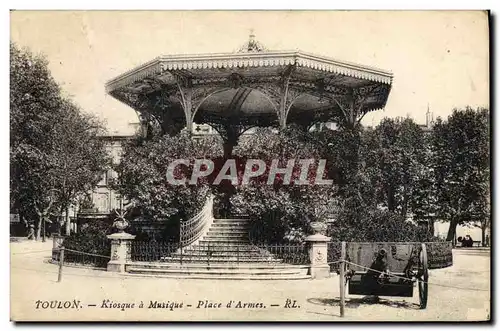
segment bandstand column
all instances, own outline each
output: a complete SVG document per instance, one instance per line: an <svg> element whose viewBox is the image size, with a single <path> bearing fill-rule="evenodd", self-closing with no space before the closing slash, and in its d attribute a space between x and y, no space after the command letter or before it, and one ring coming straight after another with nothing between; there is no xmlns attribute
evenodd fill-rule
<svg viewBox="0 0 500 331"><path fill-rule="evenodd" d="M228 122L218 128L218 130L223 140L223 157L225 161L232 158L232 153L233 149L237 144L240 131L236 124L232 126L231 122ZM233 196L235 192L235 187L231 184L227 183L221 187L223 194L222 202L224 214L224 217L229 217L231 213L231 196Z"/></svg>
<svg viewBox="0 0 500 331"><path fill-rule="evenodd" d="M236 144L231 141L224 141L223 144L223 149L224 159L226 160L230 158L232 154L233 149Z"/></svg>
<svg viewBox="0 0 500 331"><path fill-rule="evenodd" d="M238 136L234 129L235 128L227 127L225 131L226 131L226 133L225 137L223 137L224 142L223 140L224 157L226 160L232 157L232 154L233 148L237 145L238 141Z"/></svg>

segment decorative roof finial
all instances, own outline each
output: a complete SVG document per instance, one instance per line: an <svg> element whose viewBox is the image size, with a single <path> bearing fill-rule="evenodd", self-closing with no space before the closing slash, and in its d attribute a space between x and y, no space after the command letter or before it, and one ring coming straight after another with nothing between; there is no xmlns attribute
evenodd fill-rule
<svg viewBox="0 0 500 331"><path fill-rule="evenodd" d="M249 39L247 43L241 47L238 51L239 53L252 52L259 52L266 51L266 48L259 42L255 40L255 38L254 29L250 29Z"/></svg>
<svg viewBox="0 0 500 331"><path fill-rule="evenodd" d="M254 41L255 38L254 29L250 29L250 33L249 38L250 41Z"/></svg>

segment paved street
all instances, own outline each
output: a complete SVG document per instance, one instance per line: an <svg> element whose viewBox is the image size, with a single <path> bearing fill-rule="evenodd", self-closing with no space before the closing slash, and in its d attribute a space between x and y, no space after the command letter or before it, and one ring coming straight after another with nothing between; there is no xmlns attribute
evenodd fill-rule
<svg viewBox="0 0 500 331"><path fill-rule="evenodd" d="M347 321L351 320L368 321L444 321L485 320L489 314L489 304L490 262L489 251L454 251L454 266L449 268L430 271L429 300L427 310L419 310L417 294L412 298L383 298L379 304L363 303L360 296L349 296L347 300L346 315L343 319L339 317L338 296L338 277L320 280L273 281L211 280L198 280L127 276L122 276L102 271L65 267L62 282L56 283L58 267L46 262L50 257L51 242L44 243L22 242L11 244L11 320L19 320L130 321L144 320L159 321L190 320L219 321ZM462 289L441 286L437 284L458 287ZM140 307L141 300L145 307ZM231 308L226 307L231 301Z"/></svg>

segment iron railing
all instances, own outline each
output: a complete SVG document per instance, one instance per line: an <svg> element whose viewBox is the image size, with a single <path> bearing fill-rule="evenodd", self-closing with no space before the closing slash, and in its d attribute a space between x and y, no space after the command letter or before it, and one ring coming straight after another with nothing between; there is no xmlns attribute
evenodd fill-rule
<svg viewBox="0 0 500 331"><path fill-rule="evenodd" d="M341 242L334 242L332 241L327 243L327 261L329 264L331 273L332 272L339 272L340 268L340 266L339 262L341 259Z"/></svg>
<svg viewBox="0 0 500 331"><path fill-rule="evenodd" d="M194 243L205 233L207 232L214 218L213 215L213 202L214 198L211 194L207 199L203 208L198 214L191 218L180 223L180 243L181 247L185 247Z"/></svg>
<svg viewBox="0 0 500 331"><path fill-rule="evenodd" d="M309 265L309 255L308 248L306 243L297 243L289 242L287 243L273 243L269 244L265 243L253 244L253 246L258 248L261 254L264 255L268 254L269 258L268 262L273 263L284 263L298 265Z"/></svg>
<svg viewBox="0 0 500 331"><path fill-rule="evenodd" d="M68 237L60 236L54 236L53 239L52 258L52 262L59 262L61 246L65 248L64 257L64 265L80 266L89 267L106 268L108 262L109 262L111 254L111 244L108 239L96 240L86 243L86 245L78 245L67 241Z"/></svg>
<svg viewBox="0 0 500 331"><path fill-rule="evenodd" d="M429 265L429 269L435 269L448 267L453 265L453 259L452 250L453 248L451 240L447 242L430 242L426 243Z"/></svg>
<svg viewBox="0 0 500 331"><path fill-rule="evenodd" d="M163 258L168 257L179 250L181 244L174 242L168 242L146 241L132 241L131 246L131 252L130 256L132 261L143 262L160 262Z"/></svg>
<svg viewBox="0 0 500 331"><path fill-rule="evenodd" d="M264 230L260 227L252 227L249 231L249 240L252 246L257 249L261 254L269 256L269 262L281 262L289 264L301 265L305 265L309 264L309 254L307 244L303 242L290 242L268 243L261 241L264 237Z"/></svg>
<svg viewBox="0 0 500 331"><path fill-rule="evenodd" d="M209 243L201 245L198 244L187 247L181 248L179 243L149 241L149 242L135 241L131 243L131 260L134 262L160 262L180 264L200 264L209 266L217 264L232 265L240 265L258 263L278 264L283 263L298 265L307 265L309 262L308 250L305 244L288 243L280 244L243 245L226 243Z"/></svg>

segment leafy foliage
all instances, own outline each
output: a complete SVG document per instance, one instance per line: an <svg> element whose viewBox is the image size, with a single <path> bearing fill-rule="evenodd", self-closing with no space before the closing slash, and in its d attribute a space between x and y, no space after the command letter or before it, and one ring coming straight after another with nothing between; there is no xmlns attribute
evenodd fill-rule
<svg viewBox="0 0 500 331"><path fill-rule="evenodd" d="M50 215L58 215L97 183L107 161L106 151L97 136L104 132L103 126L92 116L83 114L71 101L63 98L59 87L50 74L47 60L41 56L36 56L27 50L21 50L11 43L10 52L10 115L11 207L25 217L31 216L37 219L37 237L40 236L42 221L50 222Z"/></svg>
<svg viewBox="0 0 500 331"><path fill-rule="evenodd" d="M300 176L300 166L296 165L293 170L291 185L283 185L283 177L278 175L272 185L267 184L270 161L274 159L279 160L279 166L285 168L287 160L296 159L319 159L319 153L317 147L317 139L311 133L302 131L295 127L291 126L277 134L269 129L259 129L253 135L242 141L235 149L234 154L249 159L260 159L265 160L268 167L263 175L255 180L249 185L239 186L231 200L236 213L248 215L257 222L255 226L259 232L255 234L259 240L280 241L290 237L291 233L295 233L298 238L308 231L309 220L323 220L325 216L324 207L330 205L336 188L330 185L294 185L293 181ZM311 166L308 175L310 182L315 179L317 168L317 164Z"/></svg>
<svg viewBox="0 0 500 331"><path fill-rule="evenodd" d="M432 196L431 192L432 186L427 186L429 179L427 175L432 174L429 162L428 146L422 129L410 119L390 119L386 118L373 130L366 130L363 136L362 159L366 164L366 168L370 170L368 174L372 184L376 189L376 204L388 209L389 211L396 212L406 218L415 214L422 216L428 212L424 210L429 204L429 200L424 205L422 199L428 196Z"/></svg>
<svg viewBox="0 0 500 331"><path fill-rule="evenodd" d="M65 254L65 261L72 262L81 263L84 261L90 261L97 266L101 267L105 267L109 259L101 257L82 254L85 253L95 254L105 256L110 256L111 250L111 241L106 236L113 233L112 222L110 218L106 220L93 220L87 223L80 232L72 234L64 239L63 244L64 248L78 252L67 251Z"/></svg>
<svg viewBox="0 0 500 331"><path fill-rule="evenodd" d="M175 136L163 136L148 140L138 138L125 146L121 161L117 168L118 177L114 185L118 192L128 199L134 207L140 211L142 215L156 221L171 223L178 223L179 219L186 219L195 215L201 208L205 202L209 191L208 178L200 178L198 185L172 185L167 180L167 168L172 161L178 159L186 159L192 162L190 166L176 167L176 178L185 177L190 179L193 167L194 160L198 158L215 159L222 154L222 143L217 137L207 137L197 140L192 140L188 132L184 131Z"/></svg>
<svg viewBox="0 0 500 331"><path fill-rule="evenodd" d="M335 241L381 242L427 241L433 239L428 234L426 230L410 221L405 220L401 215L390 211L375 209L354 210L347 208L343 208L334 223L330 225L328 235Z"/></svg>

